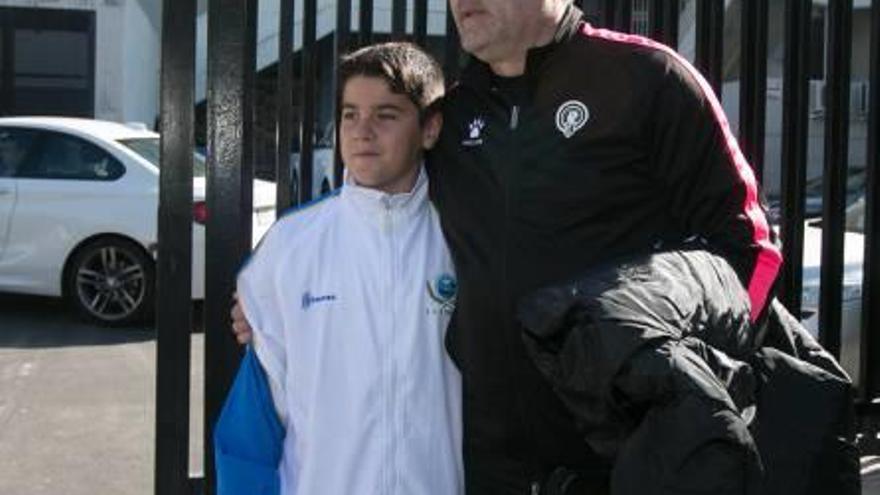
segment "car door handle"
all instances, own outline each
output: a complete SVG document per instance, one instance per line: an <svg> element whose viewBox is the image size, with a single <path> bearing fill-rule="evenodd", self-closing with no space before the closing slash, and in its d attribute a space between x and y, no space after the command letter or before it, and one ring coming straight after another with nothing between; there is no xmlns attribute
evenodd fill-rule
<svg viewBox="0 0 880 495"><path fill-rule="evenodd" d="M3 196L12 194L13 191L10 189L0 189L0 196Z"/></svg>

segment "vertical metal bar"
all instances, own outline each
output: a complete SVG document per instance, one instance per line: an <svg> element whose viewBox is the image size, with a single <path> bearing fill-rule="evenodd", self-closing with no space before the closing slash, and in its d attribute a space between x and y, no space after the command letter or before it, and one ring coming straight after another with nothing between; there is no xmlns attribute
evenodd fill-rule
<svg viewBox="0 0 880 495"><path fill-rule="evenodd" d="M781 234L784 243L781 291L782 300L793 315L800 316L801 310L803 244L804 195L808 129L807 113L808 99L808 69L810 4L801 0L785 0L785 63L783 79L783 128L781 161L783 169L781 192L783 203L782 211Z"/></svg>
<svg viewBox="0 0 880 495"><path fill-rule="evenodd" d="M204 477L194 477L189 479L188 492L189 495L204 495L207 493L205 487L205 481Z"/></svg>
<svg viewBox="0 0 880 495"><path fill-rule="evenodd" d="M334 36L334 44L335 60L338 60L348 51L351 37L351 20L352 0L336 0L336 24Z"/></svg>
<svg viewBox="0 0 880 495"><path fill-rule="evenodd" d="M664 4L663 20L664 24L663 30L664 32L664 38L663 42L674 49L677 49L679 37L680 5L679 0L667 0Z"/></svg>
<svg viewBox="0 0 880 495"><path fill-rule="evenodd" d="M721 98L722 69L723 59L724 7L724 0L698 0L696 6L696 37L695 64L709 82L719 99Z"/></svg>
<svg viewBox="0 0 880 495"><path fill-rule="evenodd" d="M6 10L3 15L2 34L3 39L2 48L3 71L1 76L3 89L2 102L2 115L14 115L15 88L15 71L14 67L15 51L15 34L14 29L15 21L10 10Z"/></svg>
<svg viewBox="0 0 880 495"><path fill-rule="evenodd" d="M331 91L331 96L333 103L334 135L338 137L339 111L338 105L339 101L338 96L339 92L338 67L342 57L346 53L348 49L350 35L351 15L351 0L337 0L337 11L336 26L334 40L334 62L332 70ZM334 188L342 184L343 174L343 165L339 157L339 153L334 153Z"/></svg>
<svg viewBox="0 0 880 495"><path fill-rule="evenodd" d="M205 322L205 407L204 436L205 492L212 495L216 490L213 450L213 427L233 378L240 356L240 350L229 330L229 310L234 290L236 271L251 247L252 189L254 146L254 103L257 0L211 0L208 12L208 149L207 197L208 219L206 227Z"/></svg>
<svg viewBox="0 0 880 495"><path fill-rule="evenodd" d="M880 329L880 249L877 236L880 231L880 163L880 95L880 1L874 0L872 6L870 65L870 101L867 144L865 215L864 279L862 301L861 352L860 379L862 397L868 400L875 398L880 392Z"/></svg>
<svg viewBox="0 0 880 495"><path fill-rule="evenodd" d="M851 48L852 0L829 0L828 23L829 28L827 60L827 118L825 132L825 155L823 175L823 208L821 278L819 315L820 343L835 356L840 357L840 346L844 235L844 222L849 141L849 114L851 71Z"/></svg>
<svg viewBox="0 0 880 495"><path fill-rule="evenodd" d="M302 203L311 201L313 193L313 169L316 102L317 53L316 40L316 31L317 15L316 0L304 0L302 59L302 91L300 102L301 113L300 130L300 154L299 159L300 199Z"/></svg>
<svg viewBox="0 0 880 495"><path fill-rule="evenodd" d="M678 0L652 0L649 6L649 21L651 37L656 40L666 45L674 48L677 47L678 37L678 20L679 4Z"/></svg>
<svg viewBox="0 0 880 495"><path fill-rule="evenodd" d="M460 69L459 65L460 49L460 42L457 29L451 9L447 6L446 25L445 53L444 58L444 69L447 83L451 83L457 79Z"/></svg>
<svg viewBox="0 0 880 495"><path fill-rule="evenodd" d="M649 29L650 37L655 40L660 42L664 42L663 36L664 20L664 0L651 0L648 6L649 24Z"/></svg>
<svg viewBox="0 0 880 495"><path fill-rule="evenodd" d="M88 68L89 73L88 78L88 85L89 91L87 104L89 108L88 117L95 117L95 97L96 63L96 47L97 39L96 30L97 32L96 12L90 12L87 14L88 18L89 55Z"/></svg>
<svg viewBox="0 0 880 495"><path fill-rule="evenodd" d="M602 26L608 29L616 29L616 13L619 0L602 0L600 11L601 11L600 20Z"/></svg>
<svg viewBox="0 0 880 495"><path fill-rule="evenodd" d="M277 217L293 203L291 183L291 144L293 133L293 48L294 8L295 0L280 0L279 23L279 56L276 101L276 161L275 165L276 177L276 211Z"/></svg>
<svg viewBox="0 0 880 495"><path fill-rule="evenodd" d="M427 37L428 9L428 0L414 0L414 42L420 46L426 47Z"/></svg>
<svg viewBox="0 0 880 495"><path fill-rule="evenodd" d="M615 25L615 29L622 32L632 32L632 0L619 0L616 2Z"/></svg>
<svg viewBox="0 0 880 495"><path fill-rule="evenodd" d="M744 153L752 167L759 185L763 182L763 173L765 138L767 56L768 32L768 19L769 8L767 0L743 0L741 23L741 39L749 41L741 43L742 49L740 113L739 126L739 140Z"/></svg>
<svg viewBox="0 0 880 495"><path fill-rule="evenodd" d="M406 24L407 4L406 0L393 0L392 7L392 21L391 38L397 40L401 40L405 38L406 34Z"/></svg>
<svg viewBox="0 0 880 495"><path fill-rule="evenodd" d="M163 4L161 83L160 187L159 192L157 277L156 413L154 493L158 495L188 495L190 353L192 320L191 285L180 281L192 281L192 228L194 121L194 84L196 3L165 0Z"/></svg>
<svg viewBox="0 0 880 495"><path fill-rule="evenodd" d="M374 4L373 0L361 0L359 9L359 46L365 46L371 44L373 36L373 11Z"/></svg>

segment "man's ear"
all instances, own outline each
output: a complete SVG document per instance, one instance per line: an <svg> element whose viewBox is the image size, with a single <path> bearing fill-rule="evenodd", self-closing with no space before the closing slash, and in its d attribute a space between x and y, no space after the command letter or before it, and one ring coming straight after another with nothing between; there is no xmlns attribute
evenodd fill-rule
<svg viewBox="0 0 880 495"><path fill-rule="evenodd" d="M443 118L441 112L436 112L427 117L422 127L422 147L426 150L433 148L439 137L442 126Z"/></svg>

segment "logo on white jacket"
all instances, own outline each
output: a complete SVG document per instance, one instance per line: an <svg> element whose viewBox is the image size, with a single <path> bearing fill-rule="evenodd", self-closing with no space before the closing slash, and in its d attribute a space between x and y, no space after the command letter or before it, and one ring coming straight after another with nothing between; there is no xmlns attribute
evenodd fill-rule
<svg viewBox="0 0 880 495"><path fill-rule="evenodd" d="M465 133L467 137L462 141L462 145L471 147L478 146L483 144L482 133L487 123L483 117L476 117L469 122Z"/></svg>
<svg viewBox="0 0 880 495"><path fill-rule="evenodd" d="M313 296L310 292L306 291L302 296L301 302L303 310L307 310L315 304L334 301L338 298L334 295Z"/></svg>
<svg viewBox="0 0 880 495"><path fill-rule="evenodd" d="M590 117L589 111L585 104L576 100L570 100L559 106L556 115L556 124L558 129L566 138L570 138L582 128L586 124Z"/></svg>
<svg viewBox="0 0 880 495"><path fill-rule="evenodd" d="M437 313L449 314L454 310L457 292L457 281L452 275L444 273L439 276L433 281L428 281L426 284L429 297L434 303L433 307L428 310L431 313L439 314Z"/></svg>

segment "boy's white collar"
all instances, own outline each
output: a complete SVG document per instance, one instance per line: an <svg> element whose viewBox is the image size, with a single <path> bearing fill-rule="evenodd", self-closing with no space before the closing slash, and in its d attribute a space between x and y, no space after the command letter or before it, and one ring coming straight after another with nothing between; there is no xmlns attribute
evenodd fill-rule
<svg viewBox="0 0 880 495"><path fill-rule="evenodd" d="M349 196L363 206L388 210L395 210L400 209L410 211L414 211L427 200L427 186L428 178L423 164L419 164L419 172L415 184L409 192L401 193L390 193L379 190L358 185L350 174L346 173L344 177L344 185L342 189L343 196Z"/></svg>
<svg viewBox="0 0 880 495"><path fill-rule="evenodd" d="M407 192L397 193L390 193L376 189L358 185L352 174L346 170L344 173L344 189L350 189L357 192L357 194L373 198L385 204L392 205L403 205L411 200L417 194L421 187L427 183L427 175L423 163L419 165L419 173L411 190Z"/></svg>

